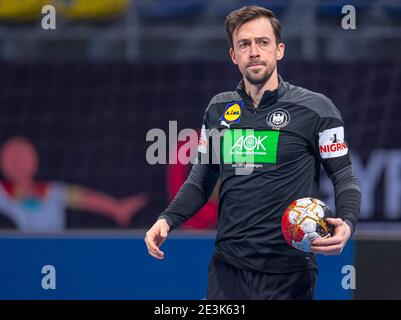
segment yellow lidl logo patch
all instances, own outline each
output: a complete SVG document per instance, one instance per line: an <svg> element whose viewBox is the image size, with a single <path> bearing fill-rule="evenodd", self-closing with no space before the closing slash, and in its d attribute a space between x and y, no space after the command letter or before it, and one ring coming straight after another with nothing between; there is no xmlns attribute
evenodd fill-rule
<svg viewBox="0 0 401 320"><path fill-rule="evenodd" d="M233 123L234 122L239 122L241 115L242 103L240 102L236 102L234 103L230 103L227 105L224 113L220 119L221 120L225 120L225 121Z"/></svg>

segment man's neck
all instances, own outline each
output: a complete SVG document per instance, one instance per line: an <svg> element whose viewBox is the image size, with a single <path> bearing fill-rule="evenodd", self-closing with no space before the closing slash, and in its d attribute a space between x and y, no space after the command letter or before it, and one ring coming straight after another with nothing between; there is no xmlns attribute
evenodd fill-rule
<svg viewBox="0 0 401 320"><path fill-rule="evenodd" d="M251 84L248 80L244 78L244 81L245 89L248 95L252 98L253 104L255 108L258 107L259 104L263 96L264 92L268 90L272 91L277 89L279 84L278 76L276 71L275 70L269 79L265 84L261 85L257 85Z"/></svg>

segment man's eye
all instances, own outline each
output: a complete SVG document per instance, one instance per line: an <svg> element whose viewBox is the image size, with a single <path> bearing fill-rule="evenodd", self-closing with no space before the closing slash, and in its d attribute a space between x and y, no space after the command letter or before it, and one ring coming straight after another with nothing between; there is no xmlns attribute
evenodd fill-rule
<svg viewBox="0 0 401 320"><path fill-rule="evenodd" d="M245 42L244 43L240 43L239 46L240 49L246 49L244 48L248 47L249 44Z"/></svg>
<svg viewBox="0 0 401 320"><path fill-rule="evenodd" d="M264 47L268 46L269 42L266 40L262 40L261 42L260 40L260 45Z"/></svg>

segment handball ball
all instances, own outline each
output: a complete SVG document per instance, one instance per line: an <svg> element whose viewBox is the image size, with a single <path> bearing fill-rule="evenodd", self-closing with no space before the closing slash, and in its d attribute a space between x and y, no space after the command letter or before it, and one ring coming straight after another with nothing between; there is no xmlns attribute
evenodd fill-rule
<svg viewBox="0 0 401 320"><path fill-rule="evenodd" d="M333 226L326 222L326 218L331 218L333 216L327 205L320 200L309 197L305 197L292 202L286 209L282 217L281 226L284 237L288 244L293 247L304 252L312 252L311 249L312 242L316 239L321 238L327 238L333 236Z"/></svg>

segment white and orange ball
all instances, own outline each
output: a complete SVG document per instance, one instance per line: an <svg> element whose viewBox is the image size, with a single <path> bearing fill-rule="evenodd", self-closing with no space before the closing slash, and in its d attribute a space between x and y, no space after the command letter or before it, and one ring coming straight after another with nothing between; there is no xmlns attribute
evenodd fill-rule
<svg viewBox="0 0 401 320"><path fill-rule="evenodd" d="M333 236L333 226L332 226L326 222L326 218L334 217L327 205L323 202L317 199L309 197L305 197L292 202L286 209L283 214L281 224L282 232L286 241L291 246L299 250L306 252L311 252L311 245L314 240L320 238L327 238Z"/></svg>

